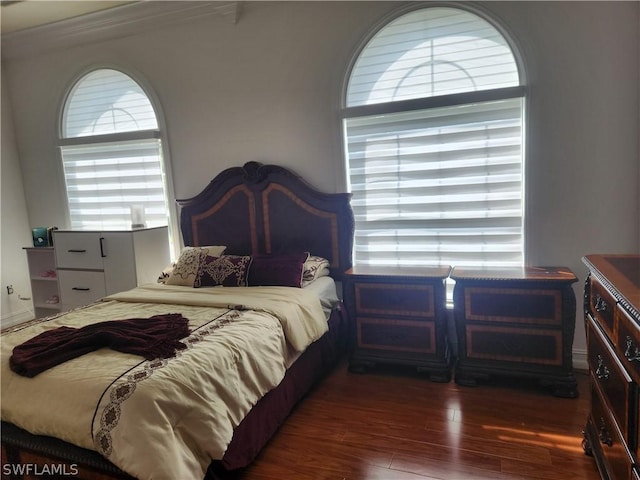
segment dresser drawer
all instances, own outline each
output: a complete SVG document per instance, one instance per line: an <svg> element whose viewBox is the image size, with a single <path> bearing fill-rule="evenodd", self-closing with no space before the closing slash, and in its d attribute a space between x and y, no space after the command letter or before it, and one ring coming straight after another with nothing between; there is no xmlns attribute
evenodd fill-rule
<svg viewBox="0 0 640 480"><path fill-rule="evenodd" d="M513 288L485 287L466 287L464 296L465 308L465 318L467 322L518 323L537 325L551 325L560 326L562 322L562 292L557 289L547 289L529 288L525 289Z"/></svg>
<svg viewBox="0 0 640 480"><path fill-rule="evenodd" d="M354 286L355 294L355 309L357 314L398 317L396 316L431 319L435 316L434 299L434 285L367 283L356 282Z"/></svg>
<svg viewBox="0 0 640 480"><path fill-rule="evenodd" d="M624 357L622 361L624 365L630 372L636 382L640 384L640 327L619 304L616 308L616 318L617 330L616 345L617 349Z"/></svg>
<svg viewBox="0 0 640 480"><path fill-rule="evenodd" d="M631 378L622 366L606 339L602 334L592 317L588 316L587 330L588 344L588 360L593 382L597 384L612 412L627 443L635 443L635 439L632 439L630 415L635 415L635 388Z"/></svg>
<svg viewBox="0 0 640 480"><path fill-rule="evenodd" d="M595 278L590 279L589 310L599 324L603 326L610 338L614 339L614 316L616 301L606 288Z"/></svg>
<svg viewBox="0 0 640 480"><path fill-rule="evenodd" d="M94 232L66 232L55 232L55 244L56 262L58 268L71 268L80 269L99 270L103 269L103 262L101 248L101 234Z"/></svg>
<svg viewBox="0 0 640 480"><path fill-rule="evenodd" d="M596 386L592 383L591 392L591 411L592 421L598 435L599 447L602 451L607 469L610 475L610 480L626 480L631 478L632 466L632 461L613 419L608 415L606 406L598 391Z"/></svg>
<svg viewBox="0 0 640 480"><path fill-rule="evenodd" d="M104 276L103 272L80 271L70 270L58 270L59 285L61 297L64 303L64 308L67 309L89 304L107 295Z"/></svg>
<svg viewBox="0 0 640 480"><path fill-rule="evenodd" d="M382 319L357 317L356 321L357 329L357 340L359 348L395 351L400 352L412 352L430 354L436 354L436 328L434 322L426 321Z"/></svg>

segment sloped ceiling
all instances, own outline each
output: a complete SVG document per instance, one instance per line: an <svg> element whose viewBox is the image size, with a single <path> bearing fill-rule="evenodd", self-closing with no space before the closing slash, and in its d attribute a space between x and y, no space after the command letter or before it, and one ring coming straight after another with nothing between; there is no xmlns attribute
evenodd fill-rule
<svg viewBox="0 0 640 480"><path fill-rule="evenodd" d="M53 1L30 0L23 0L19 1L2 1L0 9L0 33L5 34L44 25L119 6L129 3L134 3L130 0L126 1Z"/></svg>

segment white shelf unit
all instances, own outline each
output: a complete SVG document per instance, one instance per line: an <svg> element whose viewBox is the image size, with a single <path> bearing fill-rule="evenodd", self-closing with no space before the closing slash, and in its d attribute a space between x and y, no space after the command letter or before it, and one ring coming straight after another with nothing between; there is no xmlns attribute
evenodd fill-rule
<svg viewBox="0 0 640 480"><path fill-rule="evenodd" d="M53 247L24 247L27 256L34 311L35 318L39 318L49 316L61 311L60 297L55 256L55 252ZM56 298L58 302L52 303Z"/></svg>

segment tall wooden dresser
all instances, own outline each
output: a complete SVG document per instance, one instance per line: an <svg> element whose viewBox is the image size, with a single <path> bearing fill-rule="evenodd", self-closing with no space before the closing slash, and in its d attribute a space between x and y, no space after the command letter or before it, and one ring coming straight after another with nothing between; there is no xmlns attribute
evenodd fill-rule
<svg viewBox="0 0 640 480"><path fill-rule="evenodd" d="M640 368L640 255L588 255L583 260L590 270L586 281L584 299L591 392L591 409L585 428L583 446L586 453L594 456L602 478L606 480L640 480L640 408L639 404Z"/></svg>

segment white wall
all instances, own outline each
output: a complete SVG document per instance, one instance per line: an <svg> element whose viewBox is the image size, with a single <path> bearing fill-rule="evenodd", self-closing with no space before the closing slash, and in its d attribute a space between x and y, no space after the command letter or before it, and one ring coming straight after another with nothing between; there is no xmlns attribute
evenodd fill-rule
<svg viewBox="0 0 640 480"><path fill-rule="evenodd" d="M1 100L2 115L1 120L1 136L0 171L1 182L0 191L1 220L0 231L0 261L1 268L0 303L1 307L0 326L4 328L13 324L33 318L33 312L32 303L27 300L20 300L19 296L30 299L31 293L26 255L22 247L31 246L32 243L23 186L12 121L12 111L7 90L4 81L1 86L2 95ZM8 294L6 286L13 285L13 294Z"/></svg>
<svg viewBox="0 0 640 480"><path fill-rule="evenodd" d="M57 115L66 90L76 76L94 65L116 65L139 75L156 93L166 118L176 198L195 196L219 170L251 160L277 163L294 169L322 191L343 191L344 180L339 113L339 98L348 63L365 34L389 12L403 5L399 2L338 2L247 2L237 24L222 16L204 16L155 29L145 29L135 35L92 43L80 38L75 47L18 57L7 56L3 78L13 98L16 136L23 168L30 225L64 225L64 197L55 145ZM578 302L575 354L584 357L585 345L580 305L585 270L580 258L587 253L640 253L640 206L639 113L640 3L636 2L489 2L476 4L502 23L520 47L527 67L529 95L527 178L527 257L530 264L569 266L581 279L575 286Z"/></svg>

